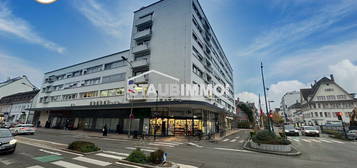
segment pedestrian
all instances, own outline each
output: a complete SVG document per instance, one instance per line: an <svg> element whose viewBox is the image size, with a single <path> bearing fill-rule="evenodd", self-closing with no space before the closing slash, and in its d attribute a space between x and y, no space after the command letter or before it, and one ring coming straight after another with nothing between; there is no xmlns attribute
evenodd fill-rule
<svg viewBox="0 0 357 168"><path fill-rule="evenodd" d="M107 136L108 128L107 130L107 125L105 125L102 130L103 134L103 136Z"/></svg>
<svg viewBox="0 0 357 168"><path fill-rule="evenodd" d="M120 133L120 127L119 122L116 127L116 130L119 135Z"/></svg>
<svg viewBox="0 0 357 168"><path fill-rule="evenodd" d="M40 127L41 125L41 121L37 121L37 127Z"/></svg>

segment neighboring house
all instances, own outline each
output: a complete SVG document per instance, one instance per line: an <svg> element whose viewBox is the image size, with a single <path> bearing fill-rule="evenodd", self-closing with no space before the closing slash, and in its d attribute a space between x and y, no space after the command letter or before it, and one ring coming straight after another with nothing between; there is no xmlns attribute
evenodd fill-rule
<svg viewBox="0 0 357 168"><path fill-rule="evenodd" d="M5 96L11 95L22 92L32 91L37 88L28 80L28 79L24 74L23 76L10 79L7 80L3 82L0 82L0 98L4 97Z"/></svg>
<svg viewBox="0 0 357 168"><path fill-rule="evenodd" d="M110 130L114 131L119 127L119 132L129 133L129 123L131 123L131 131L153 135L155 128L159 130L156 135L192 135L197 131L201 131L205 134L223 132L230 127L231 114L235 111L233 95L233 70L221 46L200 5L197 0L162 0L134 11L134 16L129 50L127 50L52 71L44 74L44 79L35 110L35 118L40 121L43 127L47 121L49 127L62 128L66 125L80 129L101 130L105 124ZM173 82L180 84L196 84L200 86L207 84L220 84L229 88L225 95L202 96L196 97L191 96L174 98L165 96L160 93L152 99L132 97L127 92L137 92L149 89L143 85L154 84L165 84ZM139 86L128 88L128 84Z"/></svg>
<svg viewBox="0 0 357 168"><path fill-rule="evenodd" d="M3 82L0 82L0 99L3 97L11 95L22 92L32 91L35 89L37 89L28 79L24 74L23 76L10 79L7 80ZM0 105L0 121L3 121L6 116L3 114L9 114L4 112L6 111L10 111L11 105L3 104L5 105Z"/></svg>
<svg viewBox="0 0 357 168"><path fill-rule="evenodd" d="M32 123L33 115L28 109L32 107L35 102L33 102L34 98L35 98L39 91L40 90L32 90L34 91L23 92L3 97L0 100L0 112L4 114L5 114L5 121L12 123Z"/></svg>
<svg viewBox="0 0 357 168"><path fill-rule="evenodd" d="M353 95L349 93L335 82L333 75L331 75L330 78L325 77L314 83L311 88L301 89L301 107L302 113L304 120L304 124L309 125L324 125L330 123L334 123L339 122L336 113L341 111L343 114L343 118L342 116L344 122L349 122L349 116L351 113L353 108L357 106L357 102Z"/></svg>
<svg viewBox="0 0 357 168"><path fill-rule="evenodd" d="M239 98L236 101L236 110L237 120L240 121L249 121L249 116L248 118L247 111L246 113L243 109L242 111L241 105L243 105L243 104L249 108L253 113L253 119L257 119L256 118L258 115L258 111L256 107L255 108L255 103L243 102L240 101Z"/></svg>

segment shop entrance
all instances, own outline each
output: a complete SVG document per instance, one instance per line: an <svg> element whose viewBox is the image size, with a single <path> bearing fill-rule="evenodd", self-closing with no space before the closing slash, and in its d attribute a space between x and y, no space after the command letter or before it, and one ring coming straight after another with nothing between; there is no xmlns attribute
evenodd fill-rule
<svg viewBox="0 0 357 168"><path fill-rule="evenodd" d="M201 119L180 119L159 118L155 119L150 119L150 135L154 135L156 130L156 135L159 136L192 136L198 131L202 131L203 129L203 124Z"/></svg>

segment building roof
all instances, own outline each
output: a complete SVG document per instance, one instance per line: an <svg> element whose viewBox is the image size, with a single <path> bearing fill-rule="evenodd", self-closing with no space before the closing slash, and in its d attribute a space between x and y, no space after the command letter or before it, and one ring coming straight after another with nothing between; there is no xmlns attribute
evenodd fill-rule
<svg viewBox="0 0 357 168"><path fill-rule="evenodd" d="M0 87L2 87L6 85L10 84L23 78L21 77L14 77L16 78L9 79L3 82L0 82Z"/></svg>
<svg viewBox="0 0 357 168"><path fill-rule="evenodd" d="M326 77L321 78L319 81L315 82L315 84L311 85L311 88L308 88L300 89L300 92L305 101L311 101L311 100L318 90L319 86L326 83L334 84L347 94L349 95L351 95L347 92L335 82L333 75L330 76L331 79L330 79ZM310 99L308 99L309 97L310 95Z"/></svg>
<svg viewBox="0 0 357 168"><path fill-rule="evenodd" d="M36 90L25 92L18 93L11 95L3 97L0 100L0 104L10 104L24 102L28 102L32 100L30 99L32 99L38 94L39 90L36 89Z"/></svg>

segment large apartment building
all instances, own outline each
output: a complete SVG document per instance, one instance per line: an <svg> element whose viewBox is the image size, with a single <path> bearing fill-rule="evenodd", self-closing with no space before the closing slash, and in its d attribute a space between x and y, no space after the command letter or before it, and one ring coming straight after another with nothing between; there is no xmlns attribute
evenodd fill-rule
<svg viewBox="0 0 357 168"><path fill-rule="evenodd" d="M233 70L218 41L198 1L194 0L161 0L134 12L130 49L46 73L35 110L36 114L35 119L50 127L62 127L66 126L83 129L100 130L105 124L113 131L125 132L132 131L152 135L156 128L156 134L165 136L174 135L194 135L198 130L207 134L222 132L230 128L231 116L235 110L233 88ZM172 83L180 85L193 84L199 88L209 85L222 85L227 90L221 95L214 94L197 96L190 95L178 97L168 96L157 90L153 97L135 97L128 93L137 92L145 93L150 89L149 84L163 85ZM129 84L135 86L129 88Z"/></svg>

